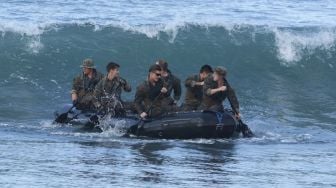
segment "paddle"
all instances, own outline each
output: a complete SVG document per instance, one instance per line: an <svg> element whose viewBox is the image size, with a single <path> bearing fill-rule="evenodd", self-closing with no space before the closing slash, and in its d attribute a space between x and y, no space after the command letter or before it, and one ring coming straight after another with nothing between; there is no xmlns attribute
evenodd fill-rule
<svg viewBox="0 0 336 188"><path fill-rule="evenodd" d="M240 117L238 120L238 121L240 128L241 133L242 131L243 137L248 138L250 138L255 136L254 134L248 126L248 125L244 123L241 119Z"/></svg>
<svg viewBox="0 0 336 188"><path fill-rule="evenodd" d="M63 113L56 118L54 122L59 123L66 123L68 119L68 113L70 113L71 112L73 108L75 108L78 103L79 103L78 100L76 100L67 112ZM89 93L85 93L83 97L84 97ZM73 120L76 116L73 118L72 118ZM78 114L77 115L78 117Z"/></svg>
<svg viewBox="0 0 336 188"><path fill-rule="evenodd" d="M76 105L77 104L73 104L69 110L67 112L63 113L56 118L54 122L59 123L66 123L68 119L68 112L69 114L72 110Z"/></svg>
<svg viewBox="0 0 336 188"><path fill-rule="evenodd" d="M136 136L137 135L138 135L140 129L143 128L146 119L144 118L139 117L139 119L138 123L135 123L137 124L131 126L129 129L130 130L132 131L130 132L136 132ZM155 102L160 98L163 93L161 92L158 96L157 95L153 101L152 101L150 106L149 107L145 112L147 114L151 111ZM136 128L136 131L135 130Z"/></svg>

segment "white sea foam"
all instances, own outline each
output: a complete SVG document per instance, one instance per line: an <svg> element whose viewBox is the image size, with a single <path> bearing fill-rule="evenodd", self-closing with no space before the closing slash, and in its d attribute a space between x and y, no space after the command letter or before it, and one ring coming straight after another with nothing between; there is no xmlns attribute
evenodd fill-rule
<svg viewBox="0 0 336 188"><path fill-rule="evenodd" d="M31 85L35 87L36 88L41 89L39 90L44 90L44 88L40 83L39 85L39 80L37 79L32 79L27 76L24 75L20 73L11 73L10 76L11 79L18 79L22 81L23 83Z"/></svg>
<svg viewBox="0 0 336 188"><path fill-rule="evenodd" d="M284 66L289 66L296 65L296 63L306 56L314 54L316 50L329 51L334 50L336 41L336 32L334 28L322 28L312 31L294 31L290 29L284 29L276 27L271 27L267 26L262 29L255 29L255 31L251 31L251 36L254 40L256 33L262 34L269 33L273 34L275 38L275 45L277 52L277 56ZM250 27L247 25L221 25L217 23L209 24L197 24L177 21L165 24L132 26L128 24L119 22L119 23L106 26L95 25L93 31L101 30L107 27L118 27L126 31L142 34L149 38L155 38L159 39L162 33L168 34L169 42L174 43L176 37L181 30L186 30L192 25L204 28L221 27L228 30L232 37L233 37L235 32L244 27ZM41 32L32 31L27 47L27 51L33 54L37 54L44 48L44 44L40 40L40 36ZM242 41L238 41L233 38L233 42L236 42L238 46ZM329 63L328 66L333 69L334 65ZM52 26L55 27L60 28L60 25ZM45 30L51 30L50 29L43 29ZM83 25L87 25L84 22Z"/></svg>
<svg viewBox="0 0 336 188"><path fill-rule="evenodd" d="M60 125L58 124L53 123L53 121L51 120L41 120L39 123L42 129L47 129L60 127Z"/></svg>
<svg viewBox="0 0 336 188"><path fill-rule="evenodd" d="M100 124L99 126L103 131L102 135L107 137L111 136L111 135L120 137L125 135L125 134L127 123L125 120L119 119L113 119L105 118L107 119L100 120Z"/></svg>
<svg viewBox="0 0 336 188"><path fill-rule="evenodd" d="M296 62L302 60L303 54L308 55L312 54L316 50L318 49L327 51L332 49L335 45L336 39L336 32L332 30L321 30L317 32L300 32L286 31L275 29L274 32L276 41L276 45L278 50L278 58L284 61L284 65L289 66Z"/></svg>
<svg viewBox="0 0 336 188"><path fill-rule="evenodd" d="M26 50L27 49L29 53L36 54L38 54L41 49L43 49L44 45L40 42L40 38L38 37L35 37L31 38L32 39L28 42L27 46Z"/></svg>
<svg viewBox="0 0 336 188"><path fill-rule="evenodd" d="M6 127L10 125L7 123L0 123L1 128L2 127Z"/></svg>

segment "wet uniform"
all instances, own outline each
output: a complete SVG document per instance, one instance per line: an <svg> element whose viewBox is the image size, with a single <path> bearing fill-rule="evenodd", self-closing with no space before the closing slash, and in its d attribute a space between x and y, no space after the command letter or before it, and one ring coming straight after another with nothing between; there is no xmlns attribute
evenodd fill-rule
<svg viewBox="0 0 336 188"><path fill-rule="evenodd" d="M175 76L169 71L168 72L168 76L166 77L162 77L163 80L166 88L167 89L167 93L163 94L164 95L163 104L166 105L171 105L175 106L177 105L173 102L180 100L182 91L181 88L181 83L180 79ZM174 95L172 98L172 91Z"/></svg>
<svg viewBox="0 0 336 188"><path fill-rule="evenodd" d="M100 102L102 97L113 96L117 98L119 100L121 100L121 96L122 90L126 91L127 92L131 92L131 87L128 83L127 81L122 78L115 78L112 80L110 80L106 77L104 77L97 85L94 92L97 99L98 99Z"/></svg>
<svg viewBox="0 0 336 188"><path fill-rule="evenodd" d="M224 86L228 87L227 88L226 91L224 91L218 92L212 95L210 95L210 90L218 88L218 86L217 82L213 80L213 76L208 76L210 77L207 77L204 83L203 92L204 93L203 98L202 104L200 108L203 110L220 111L224 110L223 105L224 101L227 97L229 101L232 109L235 113L239 113L239 103L236 96L235 92L231 87L227 81L228 80L224 79Z"/></svg>
<svg viewBox="0 0 336 188"><path fill-rule="evenodd" d="M196 85L196 82L202 82L199 75L195 75L188 77L185 81L186 92L185 97L185 101L183 105L183 110L186 111L190 111L197 110L200 106L202 102L203 94L203 86Z"/></svg>
<svg viewBox="0 0 336 188"><path fill-rule="evenodd" d="M78 97L76 107L81 110L92 110L95 108L93 102L94 104L94 90L99 81L103 78L103 74L102 74L94 69L93 76L91 79L86 75L82 74L74 78L73 83L72 89L72 93L76 93Z"/></svg>
<svg viewBox="0 0 336 188"><path fill-rule="evenodd" d="M122 89L123 91L129 92L131 91L131 87L127 82L127 81L122 78L115 78L112 80L110 80L106 77L104 77L97 85L95 89L94 94L95 96L102 108L106 109L105 110L109 109L113 109L117 111L123 110L123 104L121 98Z"/></svg>
<svg viewBox="0 0 336 188"><path fill-rule="evenodd" d="M155 85L152 85L149 81L145 81L137 87L137 91L136 91L134 103L136 111L140 114L143 112L147 113L149 117L156 117L161 115L167 112L171 111L171 107L163 104L166 97L162 94L161 95L161 90L164 86L164 82L161 78Z"/></svg>

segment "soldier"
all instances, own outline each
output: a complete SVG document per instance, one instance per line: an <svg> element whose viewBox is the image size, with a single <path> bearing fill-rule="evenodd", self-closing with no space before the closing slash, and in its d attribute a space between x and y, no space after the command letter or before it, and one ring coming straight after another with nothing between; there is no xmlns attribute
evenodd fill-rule
<svg viewBox="0 0 336 188"><path fill-rule="evenodd" d="M203 65L200 70L199 74L188 77L185 81L185 86L187 89L185 97L185 101L183 105L183 110L186 111L190 111L197 110L200 106L202 102L203 94L203 89L204 81L209 75L209 74L213 73L212 67L209 65Z"/></svg>
<svg viewBox="0 0 336 188"><path fill-rule="evenodd" d="M141 118L153 117L157 117L170 110L169 107L164 105L163 102L165 95L168 91L162 79L161 78L161 68L160 66L155 64L156 65L152 65L149 69L148 79L138 86L137 89L134 102L136 110L139 114Z"/></svg>
<svg viewBox="0 0 336 188"><path fill-rule="evenodd" d="M174 75L171 72L168 68L168 64L166 61L162 60L159 60L155 63L160 66L162 71L161 72L161 77L167 87L167 93L163 94L164 96L163 105L167 105L171 106L177 110L177 102L180 100L181 96L181 81ZM172 98L172 91L174 95Z"/></svg>
<svg viewBox="0 0 336 188"><path fill-rule="evenodd" d="M112 62L110 62L106 67L107 72L107 76L104 77L97 85L94 91L94 94L99 103L98 107L99 106L106 111L114 110L115 114L116 115L120 114L119 115L123 114L124 110L123 105L121 98L122 89L123 90L127 92L131 92L131 87L126 80L119 76L119 71L120 65L116 63Z"/></svg>
<svg viewBox="0 0 336 188"><path fill-rule="evenodd" d="M83 73L74 78L73 83L71 95L72 97L73 104L77 109L84 110L91 110L95 109L94 104L94 97L93 93L96 85L102 78L103 76L104 75L97 71L92 59L85 59L82 64L81 67L83 69Z"/></svg>
<svg viewBox="0 0 336 188"><path fill-rule="evenodd" d="M218 111L223 111L224 109L223 105L222 103L227 97L229 101L232 109L239 120L240 116L239 109L239 104L236 96L234 91L231 87L226 79L226 76L227 72L225 68L221 67L218 67L214 69L214 74L211 76L207 77L204 83L203 92L204 92L203 99L201 107L201 109L205 110Z"/></svg>

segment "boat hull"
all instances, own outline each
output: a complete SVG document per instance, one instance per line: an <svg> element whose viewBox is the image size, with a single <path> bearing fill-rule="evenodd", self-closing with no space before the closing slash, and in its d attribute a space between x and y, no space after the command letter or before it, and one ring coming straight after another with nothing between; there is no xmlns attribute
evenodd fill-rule
<svg viewBox="0 0 336 188"><path fill-rule="evenodd" d="M167 139L183 139L206 138L229 138L237 136L239 133L239 124L231 112L227 111L221 113L209 111L194 111L190 112L182 112L170 113L154 119L140 120L133 114L117 118L110 118L110 122L116 121L123 120L124 124L122 128L126 135L134 135L140 137L145 137ZM92 112L83 112L76 110L74 110L68 114L67 123L75 126L82 131L95 132L102 132L106 127L106 123L104 126L94 123L89 119L96 113ZM108 125L114 129L115 125L116 124L112 123Z"/></svg>
<svg viewBox="0 0 336 188"><path fill-rule="evenodd" d="M163 117L153 120L149 120L139 123L139 126L137 130L132 130L131 134L139 136L144 136L153 138L176 139L182 139L205 138L230 138L238 134L238 124L234 117L229 112L221 113L218 118L216 112L181 112L177 113L173 113Z"/></svg>

